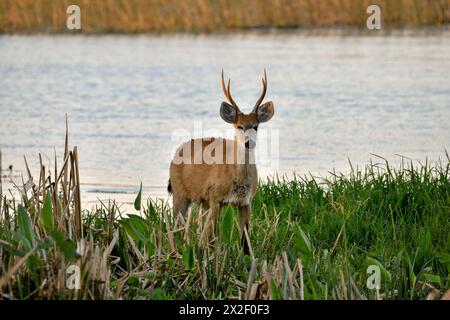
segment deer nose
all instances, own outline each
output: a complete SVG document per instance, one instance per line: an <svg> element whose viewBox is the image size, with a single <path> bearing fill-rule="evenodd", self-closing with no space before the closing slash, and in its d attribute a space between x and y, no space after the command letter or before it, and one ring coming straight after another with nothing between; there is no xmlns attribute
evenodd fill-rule
<svg viewBox="0 0 450 320"><path fill-rule="evenodd" d="M252 149L256 147L256 144L254 140L250 139L249 140L245 142L245 147L248 149Z"/></svg>

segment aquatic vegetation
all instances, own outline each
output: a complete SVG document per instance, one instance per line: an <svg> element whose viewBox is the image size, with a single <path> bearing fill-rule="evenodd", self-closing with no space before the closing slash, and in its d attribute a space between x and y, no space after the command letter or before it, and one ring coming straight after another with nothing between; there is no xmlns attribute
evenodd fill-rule
<svg viewBox="0 0 450 320"><path fill-rule="evenodd" d="M448 24L450 19L449 12L450 4L449 0L428 1L424 0L398 0L394 1L384 0L371 1L367 0L252 0L245 1L235 0L188 0L178 1L156 0L135 0L131 1L121 0L104 1L68 0L55 1L41 0L2 0L0 4L0 32L66 32L67 6L75 4L81 7L81 25L84 33L131 33L152 31L173 32L204 32L273 27L281 28L353 26L365 29L367 16L366 9L371 4L378 4L382 11L382 21L384 27L424 26Z"/></svg>
<svg viewBox="0 0 450 320"><path fill-rule="evenodd" d="M260 185L254 199L249 240L249 255L244 255L240 240L239 221L233 207L225 207L216 225L217 237L212 240L210 218L211 212L190 208L186 218L172 219L171 209L166 201L155 199L142 200L141 191L136 191L135 212L122 212L115 202L101 203L93 210L82 210L80 204L77 148L69 150L66 137L64 162L60 168L56 163L52 174L41 163L41 175L36 181L30 177L20 188L25 191L19 200L1 196L0 217L0 297L4 299L277 299L424 299L428 297L441 297L450 287L450 196L449 157L437 164L415 164L405 161L396 169L382 159L363 168L353 168L348 176L332 172L328 178L301 177L291 180L276 177ZM380 289L368 289L368 266L377 267L381 273Z"/></svg>

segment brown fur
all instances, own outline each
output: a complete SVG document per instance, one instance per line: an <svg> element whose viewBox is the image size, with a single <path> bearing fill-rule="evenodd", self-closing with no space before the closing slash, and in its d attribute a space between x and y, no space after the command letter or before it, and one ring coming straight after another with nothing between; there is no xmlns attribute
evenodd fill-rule
<svg viewBox="0 0 450 320"><path fill-rule="evenodd" d="M241 215L240 220L241 228L248 225L250 214L251 201L257 189L257 172L255 164L206 164L203 160L201 164L194 164L194 146L195 140L190 140L181 146L177 151L179 156L183 156L183 147L191 147L191 164L177 164L172 161L170 168L170 183L173 194L173 211L175 215L180 214L184 215L192 202L200 205L205 209L212 208L213 224L217 218L217 215L222 205L229 204L238 206ZM237 146L235 141L218 138L204 139L196 140L201 141L202 145L201 150L203 151L209 145L214 142L222 143L223 147L223 155L224 163L228 156L237 154L236 150ZM231 158L236 161L236 156Z"/></svg>

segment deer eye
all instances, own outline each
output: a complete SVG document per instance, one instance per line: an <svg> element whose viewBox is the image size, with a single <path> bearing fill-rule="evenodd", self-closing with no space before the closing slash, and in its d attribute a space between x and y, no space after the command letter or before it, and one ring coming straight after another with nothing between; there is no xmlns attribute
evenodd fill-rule
<svg viewBox="0 0 450 320"><path fill-rule="evenodd" d="M258 126L254 126L253 128L256 132L258 130Z"/></svg>

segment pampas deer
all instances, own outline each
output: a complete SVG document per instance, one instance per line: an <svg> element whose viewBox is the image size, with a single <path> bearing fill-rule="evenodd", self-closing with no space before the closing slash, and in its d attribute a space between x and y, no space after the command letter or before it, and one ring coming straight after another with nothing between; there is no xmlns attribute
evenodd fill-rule
<svg viewBox="0 0 450 320"><path fill-rule="evenodd" d="M233 125L235 129L234 141L221 138L212 138L192 139L182 144L177 150L175 156L170 165L170 175L168 191L173 194L173 213L175 218L180 214L185 215L190 203L198 203L204 210L211 209L213 236L217 215L223 205L229 204L237 206L240 218L240 224L244 245L244 250L248 253L247 243L245 239L244 228L248 231L252 200L257 189L258 179L255 158L256 135L259 124L266 122L271 119L274 113L274 107L272 101L262 104L267 88L267 76L265 71L262 80L262 93L251 112L247 114L243 113L231 96L229 79L226 87L222 69L222 89L228 102L222 102L220 109L220 116L226 122Z"/></svg>

